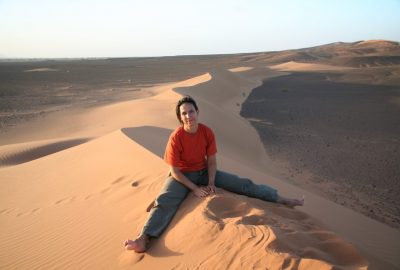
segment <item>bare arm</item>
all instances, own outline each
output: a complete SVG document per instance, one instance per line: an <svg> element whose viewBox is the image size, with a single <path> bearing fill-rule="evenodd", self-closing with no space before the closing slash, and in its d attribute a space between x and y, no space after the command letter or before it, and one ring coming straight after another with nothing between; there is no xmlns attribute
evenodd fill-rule
<svg viewBox="0 0 400 270"><path fill-rule="evenodd" d="M209 195L208 191L204 188L199 187L188 179L181 171L178 167L175 167L171 166L171 176L176 180L194 192L194 194L198 197L204 197Z"/></svg>
<svg viewBox="0 0 400 270"><path fill-rule="evenodd" d="M213 156L208 156L207 161L208 176L209 176L208 190L213 193L215 193L215 179L217 168L217 164L216 155L211 155Z"/></svg>

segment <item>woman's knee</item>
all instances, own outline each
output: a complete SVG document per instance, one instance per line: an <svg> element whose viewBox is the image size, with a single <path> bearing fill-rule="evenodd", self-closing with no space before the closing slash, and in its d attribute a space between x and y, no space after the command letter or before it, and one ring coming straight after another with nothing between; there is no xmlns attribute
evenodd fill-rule
<svg viewBox="0 0 400 270"><path fill-rule="evenodd" d="M236 175L223 172L219 173L221 174L217 174L216 181L216 186L217 186L232 192L241 194L245 194L251 190L253 188L254 184L250 179L244 178L240 178L240 177Z"/></svg>
<svg viewBox="0 0 400 270"><path fill-rule="evenodd" d="M241 188L244 194L245 194L253 190L254 188L254 183L249 179L245 178L241 178L240 180L241 184Z"/></svg>
<svg viewBox="0 0 400 270"><path fill-rule="evenodd" d="M156 198L155 202L155 206L162 206L166 208L171 207L177 207L185 198L187 194L187 190L181 190L179 191L173 191L175 192L167 191L163 192Z"/></svg>
<svg viewBox="0 0 400 270"><path fill-rule="evenodd" d="M218 170L216 173L215 180L216 185L220 185L223 186L223 185L232 183L236 182L239 178L238 176L233 174Z"/></svg>

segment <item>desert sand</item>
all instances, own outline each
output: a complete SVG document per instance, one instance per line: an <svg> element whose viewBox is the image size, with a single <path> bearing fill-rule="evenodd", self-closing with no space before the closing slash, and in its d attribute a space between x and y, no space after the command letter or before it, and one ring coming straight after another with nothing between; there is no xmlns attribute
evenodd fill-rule
<svg viewBox="0 0 400 270"><path fill-rule="evenodd" d="M202 66L208 72L193 71L194 75L171 82L153 80L147 86L134 85L138 90L125 92L116 100L112 99L94 106L86 103L77 107L65 108L8 126L1 134L0 166L0 269L399 269L400 231L329 200L315 192L279 178L270 156L265 151L261 138L250 122L240 116L241 107L254 88L261 86L263 80L280 76L288 73L269 68L259 55L253 65L240 56L241 63L235 58L215 66ZM126 239L136 237L148 214L146 210L157 195L168 172L168 168L162 158L168 136L178 125L174 112L175 103L184 94L189 94L197 100L200 110L200 121L213 128L217 139L219 168L275 187L285 196L306 196L306 205L295 209L238 195L219 189L216 195L199 199L190 193L163 236L152 242L147 253L139 254L125 250L123 244ZM41 67L30 67L28 74L47 72L55 73L53 66ZM93 96L105 97L102 92Z"/></svg>

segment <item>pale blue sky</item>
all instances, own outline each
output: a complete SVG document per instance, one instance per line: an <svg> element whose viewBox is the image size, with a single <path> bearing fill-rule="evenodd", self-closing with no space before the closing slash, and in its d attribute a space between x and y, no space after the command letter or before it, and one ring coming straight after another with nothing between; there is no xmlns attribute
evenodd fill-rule
<svg viewBox="0 0 400 270"><path fill-rule="evenodd" d="M383 39L400 41L400 0L278 0L274 1L262 0L207 0L201 1L179 0L108 0L0 0L0 58L100 57L158 56L173 55L233 53L269 51L302 48L340 41L347 42L372 39Z"/></svg>

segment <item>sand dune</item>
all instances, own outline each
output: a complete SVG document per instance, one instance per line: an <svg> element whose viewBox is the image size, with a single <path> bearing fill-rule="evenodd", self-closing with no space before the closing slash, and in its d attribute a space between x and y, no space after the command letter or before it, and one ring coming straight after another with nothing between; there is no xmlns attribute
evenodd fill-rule
<svg viewBox="0 0 400 270"><path fill-rule="evenodd" d="M348 69L353 69L350 67L345 67L322 64L308 63L303 63L292 61L291 61L284 63L270 66L270 68L285 71L336 71L340 71Z"/></svg>
<svg viewBox="0 0 400 270"><path fill-rule="evenodd" d="M21 165L2 169L1 220L10 222L1 227L2 254L8 254L4 266L8 269L43 268L80 269L129 268L136 264L139 269L202 268L250 269L254 266L267 266L277 269L284 265L308 270L311 264L314 269L330 269L331 264L361 269L367 264L364 258L350 245L332 233L317 226L308 215L298 211L219 190L218 195L204 200L191 195L185 202L167 232L151 246L148 254L142 255L124 251L122 245L123 239L138 230L147 215L145 209L161 187L167 168L160 158L131 139L136 136L134 130L117 131L86 143ZM163 141L168 132L160 132ZM339 249L344 254L336 254Z"/></svg>
<svg viewBox="0 0 400 270"><path fill-rule="evenodd" d="M229 71L234 72L240 72L247 71L253 69L253 67L235 67L237 68L228 69Z"/></svg>
<svg viewBox="0 0 400 270"><path fill-rule="evenodd" d="M118 262L117 258L123 250L121 241L135 229L135 221L144 220L146 200L151 201L160 187L166 172L163 161L136 144L119 130L92 141L24 164L2 169L1 174L2 181L1 198L2 214L1 253L7 255L7 260L2 259L2 269L80 269L84 268L93 269L116 268L112 266Z"/></svg>
<svg viewBox="0 0 400 270"><path fill-rule="evenodd" d="M268 269L367 269L369 264L377 269L395 269L400 267L396 252L399 248L400 238L398 232L312 194L289 185L269 175L268 160L256 131L239 114L239 108L251 89L260 84L260 79L278 74L263 68L241 69L230 71L217 69L205 74L185 81L158 86L149 90L151 94L137 99L88 110L85 114L68 115L72 123L68 129L52 126L56 118L30 124L33 137L52 136L52 140L2 146L0 156L3 166L0 170L1 187L0 192L0 268L5 269ZM152 242L148 253L140 255L123 249L123 240L138 233L147 216L146 208L160 191L168 168L161 158L170 132L178 125L173 112L176 100L181 96L177 93L189 93L199 101L201 120L213 128L217 136L220 168L247 176L260 183L269 183L288 195L306 194L308 204L302 209L292 209L219 190L217 195L203 199L189 195L166 232L159 240ZM368 235L374 231L379 231L381 235Z"/></svg>

